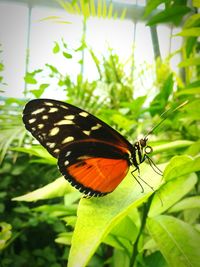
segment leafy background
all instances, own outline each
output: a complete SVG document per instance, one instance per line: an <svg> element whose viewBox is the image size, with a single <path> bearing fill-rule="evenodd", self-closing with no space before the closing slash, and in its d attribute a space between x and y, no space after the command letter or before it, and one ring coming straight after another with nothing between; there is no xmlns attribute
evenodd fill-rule
<svg viewBox="0 0 200 267"><path fill-rule="evenodd" d="M200 156L199 128L200 82L199 77L200 71L199 42L200 28L199 1L159 1L147 1L144 16L149 27L154 27L162 22L181 27L179 35L183 37L183 45L177 53L181 53L180 72L175 74L170 67L170 58L163 60L157 57L154 64L156 93L152 100L149 92L142 96L134 98L135 81L132 75L127 75L125 71L126 64L122 62L117 54L111 49L106 57L98 57L87 44L84 31L79 49L74 49L74 53L88 52L93 60L99 73L99 79L90 82L79 72L75 83L68 74L64 75L55 66L47 64L44 68L26 73L25 80L28 86L24 93L25 99L8 98L2 100L0 116L1 130L0 136L1 162L0 199L0 248L1 266L49 266L53 267L64 266L131 266L191 266L198 267L200 260L199 248L200 238L200 209L199 182ZM144 133L160 121L160 114L169 108L175 108L187 100L188 104L170 115L165 121L152 135L149 141L154 150L152 157L165 174L161 177L145 163L141 165L141 176L156 192L143 183L144 193L129 173L126 178L113 193L102 198L85 199L61 177L57 170L55 160L27 134L21 120L21 114L28 97L39 98L49 87L52 78L57 79L57 84L60 90L65 90L66 101L83 108L98 116L123 134L130 140L136 140L139 133ZM83 25L90 16L116 17L112 4L106 6L104 1L99 1L97 7L93 1L73 1L69 3L58 1L67 12L77 12L83 15ZM72 55L64 39L60 42L55 40L52 51L56 55L62 55L69 65ZM48 70L48 82L43 84L38 75ZM155 14L152 11L164 2L164 9ZM4 78L0 76L1 88L5 85ZM56 16L44 20L60 20ZM4 69L3 62L0 62L0 72ZM144 79L145 67L139 78ZM125 10L119 17L125 17ZM79 64L84 65L84 57Z"/></svg>

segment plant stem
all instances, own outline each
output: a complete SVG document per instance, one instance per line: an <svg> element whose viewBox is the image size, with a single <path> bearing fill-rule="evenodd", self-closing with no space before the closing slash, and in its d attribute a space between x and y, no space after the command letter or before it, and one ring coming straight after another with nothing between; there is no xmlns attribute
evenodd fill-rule
<svg viewBox="0 0 200 267"><path fill-rule="evenodd" d="M141 236L146 225L147 216L149 211L154 194L152 194L148 200L148 202L143 204L143 211L141 225L139 232L133 247L132 255L130 261L129 267L134 267L135 262L138 254L138 244Z"/></svg>

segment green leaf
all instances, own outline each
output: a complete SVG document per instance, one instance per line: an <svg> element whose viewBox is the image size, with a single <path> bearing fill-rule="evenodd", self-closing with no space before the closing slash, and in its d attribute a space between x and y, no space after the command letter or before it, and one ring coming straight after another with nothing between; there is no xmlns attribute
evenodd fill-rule
<svg viewBox="0 0 200 267"><path fill-rule="evenodd" d="M84 17L87 18L90 16L89 7L89 3L88 2L84 0L80 0L81 12Z"/></svg>
<svg viewBox="0 0 200 267"><path fill-rule="evenodd" d="M123 9L123 10L120 17L121 20L124 20L126 16L127 10L127 8Z"/></svg>
<svg viewBox="0 0 200 267"><path fill-rule="evenodd" d="M192 56L194 49L197 44L197 37L188 37L186 38L185 39L185 44L186 58L189 58L191 54Z"/></svg>
<svg viewBox="0 0 200 267"><path fill-rule="evenodd" d="M72 22L68 21L61 20L61 17L57 16L49 16L47 17L46 17L40 20L41 21L48 21L49 20L53 22L58 23L71 24L71 23Z"/></svg>
<svg viewBox="0 0 200 267"><path fill-rule="evenodd" d="M126 239L132 242L136 239L139 229L136 225L132 218L132 214L130 214L124 218L114 227L110 233L112 236L116 236L116 238L121 237ZM137 209L134 209L135 214L137 214L134 218L137 216L137 219L139 219L139 215Z"/></svg>
<svg viewBox="0 0 200 267"><path fill-rule="evenodd" d="M0 71L1 73L4 69L4 66L1 62L0 64Z"/></svg>
<svg viewBox="0 0 200 267"><path fill-rule="evenodd" d="M111 231L107 237L103 240L103 242L115 248L126 251L127 255L131 255L132 249L132 245L137 237L139 230L129 216L126 216L126 217L122 219L122 221L115 226Z"/></svg>
<svg viewBox="0 0 200 267"><path fill-rule="evenodd" d="M200 208L200 196L193 196L195 197L190 197L186 198L181 201L179 201L179 202L169 209L169 212L177 212L188 209L193 209Z"/></svg>
<svg viewBox="0 0 200 267"><path fill-rule="evenodd" d="M108 9L108 13L107 17L110 18L112 17L113 11L113 4L112 1L109 5Z"/></svg>
<svg viewBox="0 0 200 267"><path fill-rule="evenodd" d="M59 73L58 69L52 65L48 64L44 64L49 68L50 68L51 71L55 74Z"/></svg>
<svg viewBox="0 0 200 267"><path fill-rule="evenodd" d="M200 94L200 87L196 87L198 88L193 88L179 91L175 94L178 96L183 95L189 95Z"/></svg>
<svg viewBox="0 0 200 267"><path fill-rule="evenodd" d="M164 177L166 181L168 181L177 177L188 174L194 172L196 172L200 170L200 156L195 157L193 158L189 156L184 155L182 156L176 156L171 159L170 162L166 168L164 172Z"/></svg>
<svg viewBox="0 0 200 267"><path fill-rule="evenodd" d="M25 82L28 84L37 84L37 80L34 78L32 73L26 73L26 74L24 78Z"/></svg>
<svg viewBox="0 0 200 267"><path fill-rule="evenodd" d="M56 20L61 18L58 16L49 16L47 17L46 17L40 20L41 21L51 20L55 20L56 18Z"/></svg>
<svg viewBox="0 0 200 267"><path fill-rule="evenodd" d="M55 45L53 49L53 53L55 54L59 52L60 51L60 47L58 43L57 42L53 42L55 43Z"/></svg>
<svg viewBox="0 0 200 267"><path fill-rule="evenodd" d="M81 267L86 265L97 248L114 226L118 223L135 207L137 207L147 199L152 194L152 190L148 186L144 185L145 193L141 193L141 189L130 173L129 173L123 181L113 193L102 198L82 199L79 204L77 215L77 222L72 240L72 244L69 257L68 267L77 266ZM158 187L160 182L159 177L150 167L145 164L141 164L141 176L144 180L155 188Z"/></svg>
<svg viewBox="0 0 200 267"><path fill-rule="evenodd" d="M191 156L195 156L199 154L200 148L200 140L195 142L186 150L186 153Z"/></svg>
<svg viewBox="0 0 200 267"><path fill-rule="evenodd" d="M200 26L200 14L195 14L193 15L188 17L185 23L183 28L186 29L184 28L189 28L193 26L198 27L196 26Z"/></svg>
<svg viewBox="0 0 200 267"><path fill-rule="evenodd" d="M107 12L107 8L106 1L105 0L101 1L103 2L102 15L103 18L106 18Z"/></svg>
<svg viewBox="0 0 200 267"><path fill-rule="evenodd" d="M151 144L151 142L148 144L151 146L153 146L153 154L167 151L171 151L172 149L183 148L187 147L193 144L194 143L193 141L185 140L175 140L177 141L168 142L163 144L157 145L155 145L155 146Z"/></svg>
<svg viewBox="0 0 200 267"><path fill-rule="evenodd" d="M59 21L54 21L55 23L62 24L71 24L71 22L64 20L57 20Z"/></svg>
<svg viewBox="0 0 200 267"><path fill-rule="evenodd" d="M200 8L200 1L198 0L192 0L192 3L194 7Z"/></svg>
<svg viewBox="0 0 200 267"><path fill-rule="evenodd" d="M176 203L182 198L189 192L192 190L197 182L197 178L196 174L191 174L188 176L183 176L176 179L171 180L163 184L163 185L159 190L154 196L149 213L149 217L153 217L162 213L169 209L172 206Z"/></svg>
<svg viewBox="0 0 200 267"><path fill-rule="evenodd" d="M56 0L65 11L70 14L74 14L75 12L75 11L72 4L66 1L60 0Z"/></svg>
<svg viewBox="0 0 200 267"><path fill-rule="evenodd" d="M200 87L200 81L198 80L193 82L192 82L186 86L186 89L198 87Z"/></svg>
<svg viewBox="0 0 200 267"><path fill-rule="evenodd" d="M87 49L87 46L84 42L82 45L81 43L81 47L80 45L77 49L75 49L76 52L81 51L83 51L86 47Z"/></svg>
<svg viewBox="0 0 200 267"><path fill-rule="evenodd" d="M81 10L79 5L80 4L76 2L76 0L75 1L75 3L72 3L74 8L75 13L77 14L81 14Z"/></svg>
<svg viewBox="0 0 200 267"><path fill-rule="evenodd" d="M123 107L130 109L130 111L131 111L133 115L131 115L135 117L133 118L138 118L139 114L140 115L142 108L142 107L144 104L146 100L147 96L141 96L139 97L138 97L130 102L122 102L121 105Z"/></svg>
<svg viewBox="0 0 200 267"><path fill-rule="evenodd" d="M72 57L72 55L66 52L63 52L63 56L68 59L71 59Z"/></svg>
<svg viewBox="0 0 200 267"><path fill-rule="evenodd" d="M7 245L7 241L11 238L12 234L12 226L9 224L5 222L0 222L0 251L6 248Z"/></svg>
<svg viewBox="0 0 200 267"><path fill-rule="evenodd" d="M192 226L180 220L173 217L161 215L156 217L147 219L147 225L149 232L153 238L156 242L158 247L165 258L170 267L199 267L200 257L199 248L198 244L200 244L200 233L195 230Z"/></svg>
<svg viewBox="0 0 200 267"><path fill-rule="evenodd" d="M154 25L159 23L172 22L176 25L178 25L183 16L189 12L190 12L190 8L185 6L177 5L171 5L173 6L169 7L163 11L159 12L158 14L154 16L148 21L147 25L150 26Z"/></svg>
<svg viewBox="0 0 200 267"><path fill-rule="evenodd" d="M200 27L195 27L193 28L185 29L181 31L181 32L176 35L178 35L186 37L191 36L197 37L200 36Z"/></svg>
<svg viewBox="0 0 200 267"><path fill-rule="evenodd" d="M66 232L64 233L60 233L56 239L55 240L56 243L61 244L67 245L71 245L72 234L74 233L70 232Z"/></svg>
<svg viewBox="0 0 200 267"><path fill-rule="evenodd" d="M112 266L115 267L121 266L125 267L129 267L130 265L130 257L126 254L128 253L124 253L124 251L118 250L114 250L113 256L112 259Z"/></svg>
<svg viewBox="0 0 200 267"><path fill-rule="evenodd" d="M193 57L189 58L181 62L180 62L178 66L181 67L187 67L196 65L200 65L200 57Z"/></svg>
<svg viewBox="0 0 200 267"><path fill-rule="evenodd" d="M169 0L148 0L147 4L146 4L144 16L145 18L153 11L161 4L166 2Z"/></svg>
<svg viewBox="0 0 200 267"><path fill-rule="evenodd" d="M57 160L47 152L48 151L41 146L39 145L33 145L35 146L27 147L17 147L12 149L12 150L22 152L27 153L31 155L33 155L46 160L46 163L49 162L47 163L55 165L57 162Z"/></svg>
<svg viewBox="0 0 200 267"><path fill-rule="evenodd" d="M112 118L112 122L113 122L120 128L128 129L131 128L132 124L133 124L132 121L131 121L124 116L120 114L114 114L113 116L112 114L111 120Z"/></svg>
<svg viewBox="0 0 200 267"><path fill-rule="evenodd" d="M56 217L71 216L76 214L77 206L77 204L75 204L68 206L67 207L62 204L52 204L50 205L42 205L32 209L33 211L40 212L44 212L48 215L52 217ZM80 193L79 196L80 198Z"/></svg>
<svg viewBox="0 0 200 267"><path fill-rule="evenodd" d="M44 92L45 90L49 85L50 84L41 84L39 88L39 89L30 90L30 91L36 98L40 98Z"/></svg>
<svg viewBox="0 0 200 267"><path fill-rule="evenodd" d="M152 253L144 258L144 261L146 265L144 266L153 267L169 267L165 260L163 256L159 251L156 251ZM155 249L157 250L157 246Z"/></svg>
<svg viewBox="0 0 200 267"><path fill-rule="evenodd" d="M15 201L24 201L29 202L36 201L44 199L50 199L52 198L64 196L65 194L73 192L75 189L62 177L57 179L51 183L45 186L34 191L18 197L13 198L12 200Z"/></svg>
<svg viewBox="0 0 200 267"><path fill-rule="evenodd" d="M102 0L98 0L97 9L97 16L100 17L101 17L102 11Z"/></svg>
<svg viewBox="0 0 200 267"><path fill-rule="evenodd" d="M199 122L200 115L199 115L200 113L198 108L197 108L200 104L200 98L199 100L198 98L194 100L189 102L183 109L187 112L186 115L187 113L187 118L195 120L198 120Z"/></svg>
<svg viewBox="0 0 200 267"><path fill-rule="evenodd" d="M90 0L90 6L91 14L92 16L96 16L96 12L95 3L93 0Z"/></svg>
<svg viewBox="0 0 200 267"><path fill-rule="evenodd" d="M164 83L159 93L155 96L150 105L150 112L152 116L153 116L158 113L162 113L168 101L169 96L170 96L173 90L174 82L173 78L173 74L171 73L164 82Z"/></svg>

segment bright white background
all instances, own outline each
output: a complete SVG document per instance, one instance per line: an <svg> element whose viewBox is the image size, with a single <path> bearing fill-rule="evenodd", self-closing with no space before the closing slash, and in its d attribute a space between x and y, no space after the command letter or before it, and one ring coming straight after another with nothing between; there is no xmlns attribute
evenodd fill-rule
<svg viewBox="0 0 200 267"><path fill-rule="evenodd" d="M34 7L32 11L30 47L30 57L29 72L41 68L47 63L55 66L64 73L68 73L73 79L80 70L80 66L77 62L80 58L74 57L67 62L62 56L53 55L52 50L55 41L60 41L63 37L68 46L74 49L79 48L82 29L82 18L79 16L65 14L67 13L61 10L41 7ZM146 62L146 64L152 64L154 60L153 50L149 27L145 26L143 22L138 22L136 26L135 39L134 43L134 24L131 20L120 20L89 18L87 25L87 43L94 51L99 56L107 54L108 47L112 47L124 63L130 57L133 50L133 42L134 44L134 59L137 67ZM2 53L0 55L0 60L5 64L5 71L3 72L4 80L7 84L5 90L4 96L23 97L26 52L28 19L28 8L24 4L5 3L0 2L0 41ZM160 47L162 58L164 58L168 55L170 47L170 29L165 26L158 26L158 34ZM86 54L85 61L84 76L90 80L98 78L98 74L94 65L90 57ZM40 21L44 18L50 16L59 16L66 20L71 22L71 24L57 24L50 21ZM171 45L171 51L175 51L180 48L181 39L177 37L173 37ZM151 75L147 75L146 84L147 88L152 86L152 79ZM171 61L173 70L177 69L178 56ZM141 95L145 93L146 88L142 88L139 84L140 88L135 95ZM62 96L57 95L56 98L62 98Z"/></svg>

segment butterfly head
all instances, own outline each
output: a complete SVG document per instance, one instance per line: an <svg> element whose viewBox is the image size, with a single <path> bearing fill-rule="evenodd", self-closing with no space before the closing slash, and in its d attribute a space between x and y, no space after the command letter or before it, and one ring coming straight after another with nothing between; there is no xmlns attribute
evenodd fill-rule
<svg viewBox="0 0 200 267"><path fill-rule="evenodd" d="M144 161L148 154L152 153L153 150L152 147L147 145L148 138L147 140L146 136L145 138L141 139L135 143L135 151L137 163L138 165Z"/></svg>

